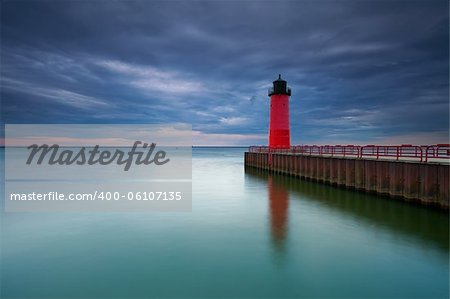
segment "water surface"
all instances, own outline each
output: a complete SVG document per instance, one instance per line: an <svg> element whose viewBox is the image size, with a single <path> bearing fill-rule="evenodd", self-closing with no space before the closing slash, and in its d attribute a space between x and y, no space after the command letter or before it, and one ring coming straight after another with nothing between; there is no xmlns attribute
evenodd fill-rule
<svg viewBox="0 0 450 299"><path fill-rule="evenodd" d="M2 214L2 271L1 298L75 298L222 297L268 297L272 298L293 297L448 297L449 263L449 218L447 213L419 206L253 170L243 170L243 149L204 148L193 151L193 211L185 213L16 213Z"/></svg>

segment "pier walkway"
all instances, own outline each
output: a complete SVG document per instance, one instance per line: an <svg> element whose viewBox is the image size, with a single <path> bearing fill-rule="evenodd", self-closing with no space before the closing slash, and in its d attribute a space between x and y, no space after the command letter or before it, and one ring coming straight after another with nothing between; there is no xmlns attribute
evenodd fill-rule
<svg viewBox="0 0 450 299"><path fill-rule="evenodd" d="M304 155L326 157L337 157L361 159L391 160L442 163L450 163L450 144L422 145L407 145L402 145L318 145L303 145L291 146L290 149L270 149L266 146L251 146L248 152L271 153L280 153L298 155Z"/></svg>
<svg viewBox="0 0 450 299"><path fill-rule="evenodd" d="M284 174L324 183L402 199L440 207L445 209L449 209L449 191L450 187L449 178L450 144L438 144L436 145L402 145L398 146L372 145L359 146L353 145L341 145L329 146L308 145L294 146L288 149L275 149L264 146L252 146L245 154L245 166Z"/></svg>

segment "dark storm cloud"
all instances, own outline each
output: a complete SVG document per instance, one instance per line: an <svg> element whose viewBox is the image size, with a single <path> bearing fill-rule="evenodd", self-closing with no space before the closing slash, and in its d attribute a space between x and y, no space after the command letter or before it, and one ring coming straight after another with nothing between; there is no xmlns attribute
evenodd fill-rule
<svg viewBox="0 0 450 299"><path fill-rule="evenodd" d="M449 114L448 89L449 42L448 1L261 1L232 2L210 1L151 2L147 1L17 1L3 1L2 7L2 117L4 122L37 123L41 122L134 123L190 122L200 134L235 137L239 143L263 143L268 123L268 101L266 90L280 72L292 87L291 118L294 141L300 143L354 141L373 143L394 136L418 136L410 142L422 142L419 136L436 136L447 139Z"/></svg>

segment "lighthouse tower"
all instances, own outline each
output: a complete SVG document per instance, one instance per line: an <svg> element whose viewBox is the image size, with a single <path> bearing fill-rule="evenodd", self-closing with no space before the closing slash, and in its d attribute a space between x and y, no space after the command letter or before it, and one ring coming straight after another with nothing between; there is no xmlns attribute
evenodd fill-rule
<svg viewBox="0 0 450 299"><path fill-rule="evenodd" d="M270 97L270 113L269 136L269 149L290 149L290 132L289 109L289 98L291 95L291 89L287 87L287 82L281 78L279 74L279 78L273 82L273 88L270 88L268 94Z"/></svg>

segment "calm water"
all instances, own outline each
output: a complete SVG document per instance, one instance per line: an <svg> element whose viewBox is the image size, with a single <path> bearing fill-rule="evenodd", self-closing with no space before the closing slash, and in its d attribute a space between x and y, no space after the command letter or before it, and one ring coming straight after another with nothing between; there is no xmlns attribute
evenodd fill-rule
<svg viewBox="0 0 450 299"><path fill-rule="evenodd" d="M243 149L195 149L193 164L193 213L11 213L2 215L2 283L1 298L49 297L53 298L98 297L273 297L448 297L449 281L449 218L447 213L299 180L252 171L243 171Z"/></svg>

